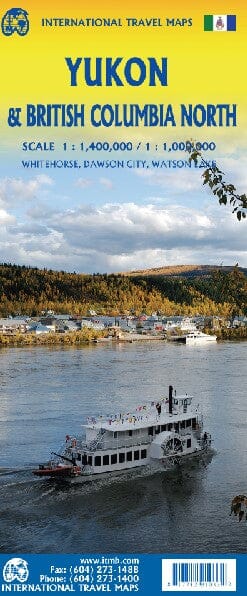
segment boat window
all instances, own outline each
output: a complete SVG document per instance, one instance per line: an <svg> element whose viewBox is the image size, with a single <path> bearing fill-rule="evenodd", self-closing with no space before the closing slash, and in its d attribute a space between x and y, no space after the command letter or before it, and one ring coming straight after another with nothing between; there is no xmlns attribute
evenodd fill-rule
<svg viewBox="0 0 247 596"><path fill-rule="evenodd" d="M173 427L172 423L169 423L168 426L168 431L171 431Z"/></svg>
<svg viewBox="0 0 247 596"><path fill-rule="evenodd" d="M155 434L159 434L160 432L160 426L156 426L155 429Z"/></svg>
<svg viewBox="0 0 247 596"><path fill-rule="evenodd" d="M180 424L180 428L183 429L185 428L185 421L182 421Z"/></svg>
<svg viewBox="0 0 247 596"><path fill-rule="evenodd" d="M81 461L81 454L79 453L78 452L76 460L77 459L79 461Z"/></svg>
<svg viewBox="0 0 247 596"><path fill-rule="evenodd" d="M187 448L190 448L191 446L191 438L187 439Z"/></svg>
<svg viewBox="0 0 247 596"><path fill-rule="evenodd" d="M175 423L174 426L175 432L178 432L179 428L179 423Z"/></svg>
<svg viewBox="0 0 247 596"><path fill-rule="evenodd" d="M94 463L95 466L101 466L101 456L95 456Z"/></svg>
<svg viewBox="0 0 247 596"><path fill-rule="evenodd" d="M190 427L191 425L191 419L187 419L189 420L186 420L186 427Z"/></svg>
<svg viewBox="0 0 247 596"><path fill-rule="evenodd" d="M162 425L161 428L161 430L162 432L167 430L166 427L166 425Z"/></svg>
<svg viewBox="0 0 247 596"><path fill-rule="evenodd" d="M148 431L148 435L154 436L153 435L153 427L149 427Z"/></svg>
<svg viewBox="0 0 247 596"><path fill-rule="evenodd" d="M127 461L132 461L132 451L128 451L130 452L127 452Z"/></svg>
<svg viewBox="0 0 247 596"><path fill-rule="evenodd" d="M143 459L147 457L147 451L148 450L144 449L142 450L141 451L141 458Z"/></svg>
<svg viewBox="0 0 247 596"><path fill-rule="evenodd" d="M120 454L119 452L119 463L121 463L125 462L125 453L121 452Z"/></svg>
<svg viewBox="0 0 247 596"><path fill-rule="evenodd" d="M134 451L134 460L139 460L140 459L140 455L139 450L138 451Z"/></svg>
<svg viewBox="0 0 247 596"><path fill-rule="evenodd" d="M129 436L132 436L133 432L132 430L129 430Z"/></svg>
<svg viewBox="0 0 247 596"><path fill-rule="evenodd" d="M117 454L112 454L111 457L111 464L116 464L117 462Z"/></svg>
<svg viewBox="0 0 247 596"><path fill-rule="evenodd" d="M114 438L117 438L118 434L117 432L114 432L113 435Z"/></svg>
<svg viewBox="0 0 247 596"><path fill-rule="evenodd" d="M192 428L195 429L196 427L196 418L193 418L192 421Z"/></svg>
<svg viewBox="0 0 247 596"><path fill-rule="evenodd" d="M92 456L88 456L88 465L90 465L91 467L92 463Z"/></svg>
<svg viewBox="0 0 247 596"><path fill-rule="evenodd" d="M103 465L109 465L109 455L104 455L103 458Z"/></svg>

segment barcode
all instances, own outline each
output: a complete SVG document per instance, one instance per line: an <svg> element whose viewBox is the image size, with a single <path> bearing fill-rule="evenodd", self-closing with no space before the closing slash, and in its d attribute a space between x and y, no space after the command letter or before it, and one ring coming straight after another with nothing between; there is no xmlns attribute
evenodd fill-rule
<svg viewBox="0 0 247 596"><path fill-rule="evenodd" d="M236 559L162 559L162 591L236 591Z"/></svg>

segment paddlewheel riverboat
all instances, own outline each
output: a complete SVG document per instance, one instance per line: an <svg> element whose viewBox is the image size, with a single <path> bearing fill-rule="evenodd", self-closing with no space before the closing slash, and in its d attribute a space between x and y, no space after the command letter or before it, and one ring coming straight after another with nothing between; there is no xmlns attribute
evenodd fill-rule
<svg viewBox="0 0 247 596"><path fill-rule="evenodd" d="M90 418L85 425L85 437L71 437L67 434L65 443L59 453L53 453L49 462L39 465L38 469L33 470L33 474L40 477L48 477L61 480L70 480L77 478L87 481L141 467L148 467L150 471L169 470L181 463L207 452L211 449L211 435L203 430L203 420L198 405L194 406L192 395L177 395L170 385L168 397L137 407L133 413L119 414L109 417Z"/></svg>

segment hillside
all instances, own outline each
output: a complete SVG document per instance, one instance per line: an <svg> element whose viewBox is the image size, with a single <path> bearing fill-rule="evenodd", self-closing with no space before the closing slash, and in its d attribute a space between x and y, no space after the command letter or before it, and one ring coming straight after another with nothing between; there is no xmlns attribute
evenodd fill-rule
<svg viewBox="0 0 247 596"><path fill-rule="evenodd" d="M56 312L85 315L90 308L101 314L136 313L146 312L150 314L156 310L166 315L191 314L218 315L247 314L247 278L244 272L235 267L226 271L222 268L207 269L203 266L164 268L169 270L169 274L150 270L128 275L118 274L96 274L90 275L70 273L21 266L5 263L0 266L0 317L17 314L38 315L43 311L51 309Z"/></svg>
<svg viewBox="0 0 247 596"><path fill-rule="evenodd" d="M231 272L234 268L234 266L227 266L219 265L221 266L211 265L174 265L149 269L138 270L134 270L129 272L124 273L124 275L131 276L147 276L160 275L172 277L190 277L207 276L211 276L215 272L219 270L222 272L227 273ZM241 267L237 269L247 275L247 268L241 268Z"/></svg>

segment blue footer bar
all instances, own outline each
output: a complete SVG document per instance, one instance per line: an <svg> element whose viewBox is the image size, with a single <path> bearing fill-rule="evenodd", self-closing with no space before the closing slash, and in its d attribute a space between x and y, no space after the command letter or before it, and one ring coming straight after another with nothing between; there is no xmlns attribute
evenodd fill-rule
<svg viewBox="0 0 247 596"><path fill-rule="evenodd" d="M228 592L242 596L246 594L247 576L247 555L169 555L107 554L82 554L72 555L38 555L0 554L0 578L1 592L5 594L16 592L37 593L74 593L78 594L111 593L112 595L126 593L138 594L142 596L156 596L171 592L187 593L214 592Z"/></svg>

